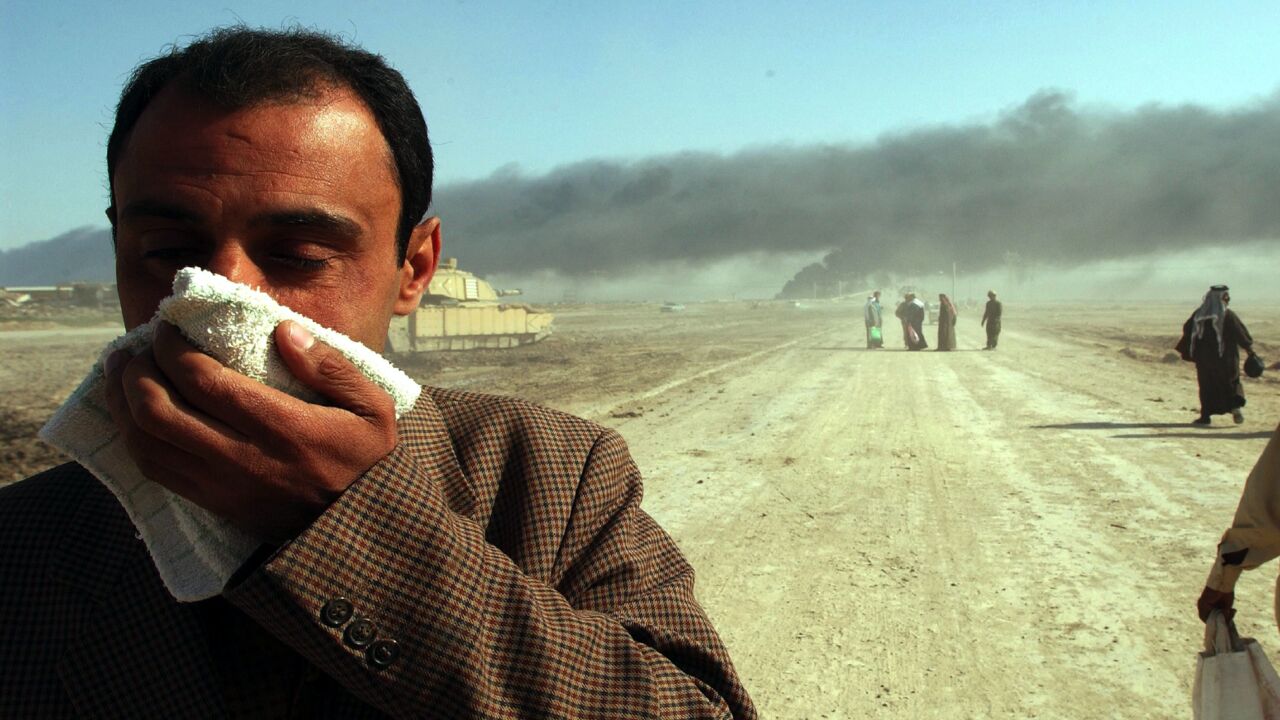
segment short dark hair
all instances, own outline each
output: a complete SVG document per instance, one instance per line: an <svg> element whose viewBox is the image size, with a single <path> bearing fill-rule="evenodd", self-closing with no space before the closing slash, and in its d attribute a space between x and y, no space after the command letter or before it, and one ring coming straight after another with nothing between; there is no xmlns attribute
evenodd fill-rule
<svg viewBox="0 0 1280 720"><path fill-rule="evenodd" d="M350 88L371 111L392 154L396 179L402 197L396 236L399 262L403 262L411 232L423 219L431 202L433 159L426 124L418 103L401 74L389 66L382 57L349 44L339 38L314 30L290 29L277 31L234 26L216 29L181 48L176 48L137 67L122 91L107 147L108 182L114 204L114 172L130 133L152 100L169 84L177 82L200 97L228 109L243 108L270 101L307 99L334 85Z"/></svg>

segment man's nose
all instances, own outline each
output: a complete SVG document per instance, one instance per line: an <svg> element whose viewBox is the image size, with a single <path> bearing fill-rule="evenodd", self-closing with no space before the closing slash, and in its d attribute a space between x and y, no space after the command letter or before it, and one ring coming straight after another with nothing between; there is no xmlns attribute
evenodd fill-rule
<svg viewBox="0 0 1280 720"><path fill-rule="evenodd" d="M217 245L204 265L205 269L223 276L233 281L253 287L261 287L263 278L261 271L248 253L238 243L224 243Z"/></svg>

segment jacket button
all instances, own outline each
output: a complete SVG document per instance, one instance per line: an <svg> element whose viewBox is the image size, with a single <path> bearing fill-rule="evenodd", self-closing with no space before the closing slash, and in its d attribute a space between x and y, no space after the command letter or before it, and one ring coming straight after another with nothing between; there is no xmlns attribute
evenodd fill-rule
<svg viewBox="0 0 1280 720"><path fill-rule="evenodd" d="M344 633L344 639L347 644L358 649L362 649L373 643L378 633L376 625L366 618L356 617L347 627Z"/></svg>
<svg viewBox="0 0 1280 720"><path fill-rule="evenodd" d="M323 607L320 614L321 621L326 625L330 627L339 627L348 621L352 616L354 612L354 608L351 602L344 597L339 596L329 600Z"/></svg>
<svg viewBox="0 0 1280 720"><path fill-rule="evenodd" d="M400 655L400 648L396 641L388 639L374 641L367 650L367 659L370 665L376 669L385 669L394 663Z"/></svg>

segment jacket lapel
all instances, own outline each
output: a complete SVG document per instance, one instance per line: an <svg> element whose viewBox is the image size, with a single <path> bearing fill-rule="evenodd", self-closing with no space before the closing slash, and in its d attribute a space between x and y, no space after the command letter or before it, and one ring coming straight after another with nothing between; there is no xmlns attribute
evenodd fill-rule
<svg viewBox="0 0 1280 720"><path fill-rule="evenodd" d="M67 584L93 599L93 606L59 663L59 675L78 714L87 717L225 717L226 713L195 608L172 599L164 588L143 543L134 536L134 528L112 495L94 481L95 487L82 504L49 570L53 581Z"/></svg>

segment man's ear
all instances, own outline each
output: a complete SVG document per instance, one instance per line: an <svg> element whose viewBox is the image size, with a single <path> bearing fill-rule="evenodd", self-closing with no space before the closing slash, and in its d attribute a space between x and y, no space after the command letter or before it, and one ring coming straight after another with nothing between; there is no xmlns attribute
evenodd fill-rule
<svg viewBox="0 0 1280 720"><path fill-rule="evenodd" d="M442 239L440 218L432 216L420 223L413 229L407 245L405 260L402 265L399 291L392 311L397 315L406 315L416 309L435 271L440 256Z"/></svg>
<svg viewBox="0 0 1280 720"><path fill-rule="evenodd" d="M117 214L115 205L113 204L107 207L104 212L109 222L111 232L110 232L113 249L115 249L117 232Z"/></svg>

